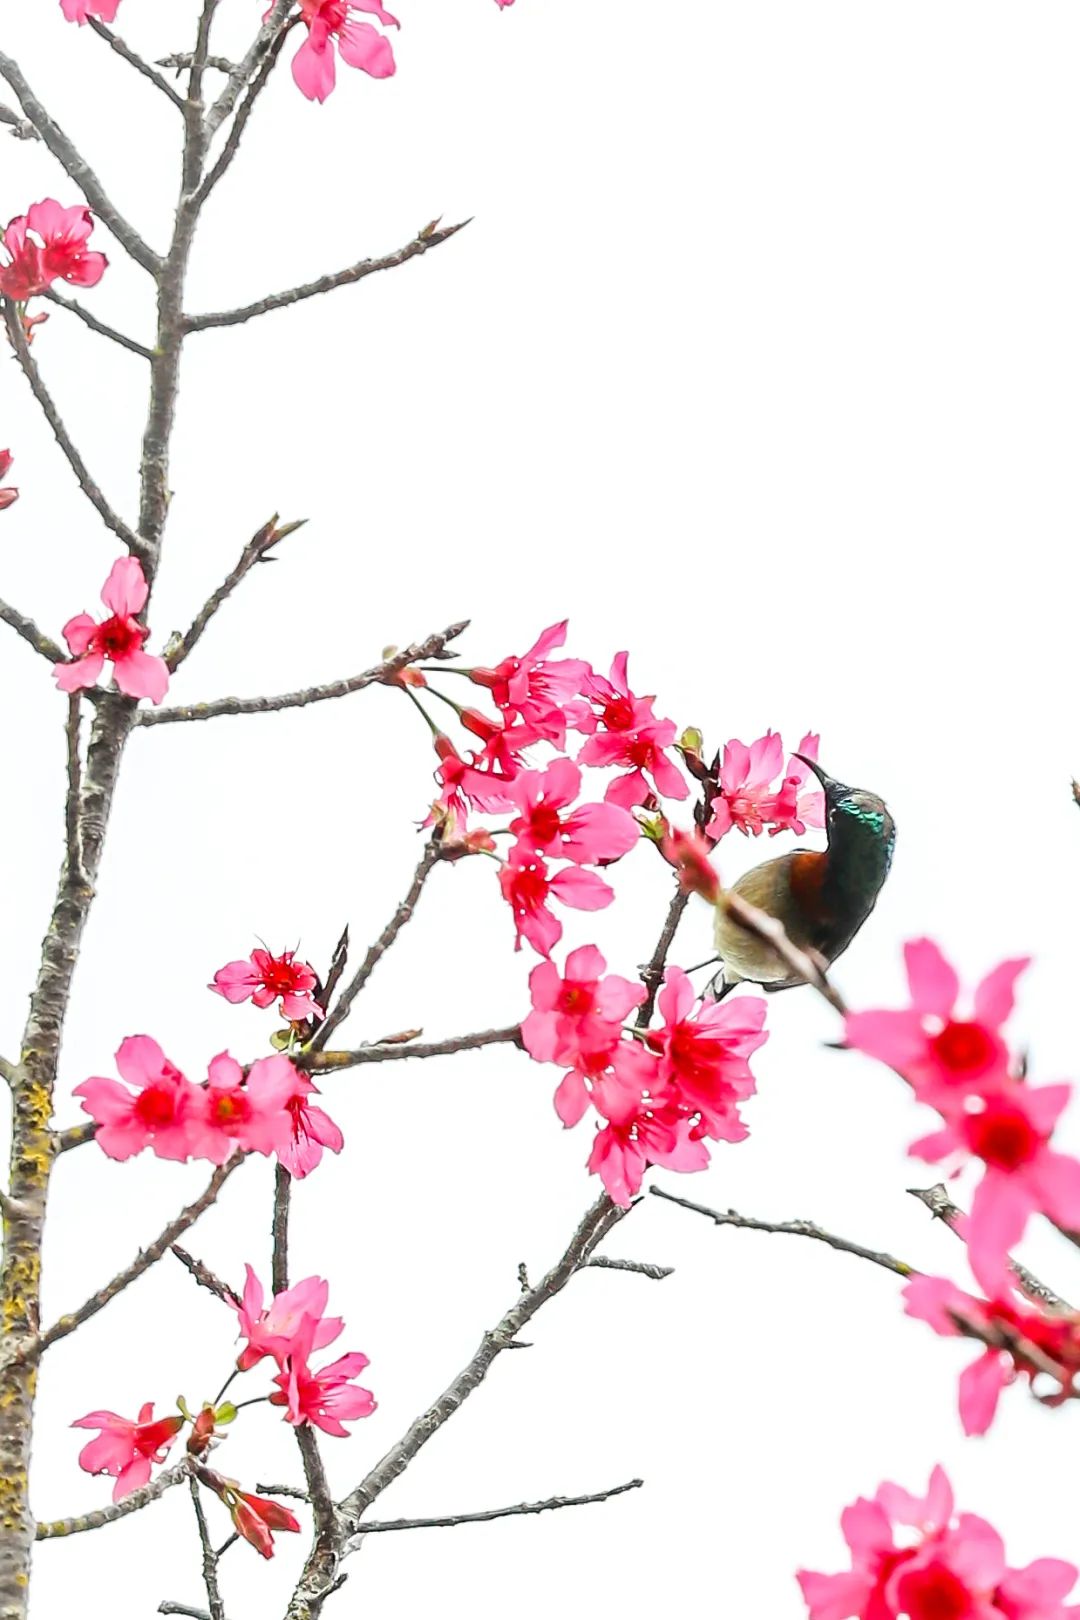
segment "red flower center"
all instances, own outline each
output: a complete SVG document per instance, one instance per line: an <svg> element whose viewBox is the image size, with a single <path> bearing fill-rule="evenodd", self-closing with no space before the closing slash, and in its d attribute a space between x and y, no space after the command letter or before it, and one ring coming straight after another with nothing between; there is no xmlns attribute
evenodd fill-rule
<svg viewBox="0 0 1080 1620"><path fill-rule="evenodd" d="M148 634L147 630L130 617L114 615L99 626L94 634L92 647L114 662L140 649Z"/></svg>
<svg viewBox="0 0 1080 1620"><path fill-rule="evenodd" d="M246 1119L250 1116L250 1101L244 1093L239 1091L221 1092L214 1096L211 1106L211 1116L215 1123L224 1126Z"/></svg>
<svg viewBox="0 0 1080 1620"><path fill-rule="evenodd" d="M647 769L651 767L657 752L652 741L644 737L636 737L627 747L625 757L628 763L639 769Z"/></svg>
<svg viewBox="0 0 1080 1620"><path fill-rule="evenodd" d="M899 1594L903 1612L913 1620L964 1620L971 1612L971 1595L967 1587L953 1572L939 1565L910 1574L900 1579Z"/></svg>
<svg viewBox="0 0 1080 1620"><path fill-rule="evenodd" d="M930 1043L933 1053L943 1067L957 1074L970 1074L985 1069L992 1063L997 1048L984 1026L976 1022L949 1020L938 1034L932 1037Z"/></svg>
<svg viewBox="0 0 1080 1620"><path fill-rule="evenodd" d="M518 868L514 875L512 904L517 911L530 912L542 907L546 899L549 885L545 874L537 864Z"/></svg>
<svg viewBox="0 0 1080 1620"><path fill-rule="evenodd" d="M582 1016L591 1012L594 1004L594 998L591 986L579 983L567 983L561 993L559 1005L562 1012L572 1016Z"/></svg>
<svg viewBox="0 0 1080 1620"><path fill-rule="evenodd" d="M277 995L284 995L293 992L298 986L298 969L290 962L282 958L273 960L262 969L262 981L266 989Z"/></svg>
<svg viewBox="0 0 1080 1620"><path fill-rule="evenodd" d="M1042 1139L1026 1116L1020 1110L999 1107L971 1117L968 1124L968 1134L972 1151L988 1164L1006 1171L1013 1171L1031 1160L1042 1144Z"/></svg>
<svg viewBox="0 0 1080 1620"><path fill-rule="evenodd" d="M607 730L612 731L628 730L633 726L634 714L633 705L629 697L619 697L604 703L601 717Z"/></svg>
<svg viewBox="0 0 1080 1620"><path fill-rule="evenodd" d="M159 1082L146 1087L136 1099L134 1105L134 1114L141 1124L148 1128L157 1128L171 1124L175 1119L177 1095L175 1088Z"/></svg>
<svg viewBox="0 0 1080 1620"><path fill-rule="evenodd" d="M542 847L548 846L557 839L560 829L559 812L548 804L539 804L529 814L529 829L536 843Z"/></svg>

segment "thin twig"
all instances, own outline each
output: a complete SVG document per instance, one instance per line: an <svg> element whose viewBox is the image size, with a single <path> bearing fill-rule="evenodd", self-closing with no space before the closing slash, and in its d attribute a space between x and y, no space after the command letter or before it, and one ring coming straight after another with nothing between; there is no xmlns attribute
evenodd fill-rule
<svg viewBox="0 0 1080 1620"><path fill-rule="evenodd" d="M263 1496L280 1496L307 1503L309 1499L308 1491L285 1485L256 1483L255 1492Z"/></svg>
<svg viewBox="0 0 1080 1620"><path fill-rule="evenodd" d="M735 1210L718 1211L673 1194L656 1185L650 1185L649 1193L709 1218L717 1225L777 1234L801 1236L821 1242L836 1250L865 1259L902 1277L909 1278L918 1274L914 1268L888 1253L874 1250L826 1231L810 1221L800 1220L772 1223L740 1215Z"/></svg>
<svg viewBox="0 0 1080 1620"><path fill-rule="evenodd" d="M155 725L177 722L202 721L225 715L269 713L345 696L374 684L387 682L403 668L426 657L439 656L447 643L462 633L469 623L465 620L400 651L372 668L350 678L275 696L246 698L228 697L197 705L136 712L135 723L139 725Z"/></svg>
<svg viewBox="0 0 1080 1620"><path fill-rule="evenodd" d="M449 240L468 224L467 220L451 226L421 231L404 247L382 257L363 259L344 269L231 310L204 313L186 316L185 331L192 332L239 324L277 309L286 307L359 281L373 274L395 268Z"/></svg>
<svg viewBox="0 0 1080 1620"><path fill-rule="evenodd" d="M0 51L0 74L12 88L27 119L97 214L134 260L153 275L158 275L162 265L161 259L143 240L112 202L97 176L83 158L71 140L53 119L31 89L17 63Z"/></svg>
<svg viewBox="0 0 1080 1620"><path fill-rule="evenodd" d="M86 19L92 28L111 48L140 74L147 79L179 109L183 110L184 104L183 99L171 85L147 62L122 39L98 18L91 16Z"/></svg>
<svg viewBox="0 0 1080 1620"><path fill-rule="evenodd" d="M665 922L650 961L639 972L647 992L645 999L639 1006L635 1021L638 1028L645 1028L652 1016L658 991L663 979L668 954L689 899L689 893L679 887L671 900Z"/></svg>
<svg viewBox="0 0 1080 1620"><path fill-rule="evenodd" d="M158 1606L157 1612L163 1615L188 1617L188 1620L212 1620L208 1610L169 1600L163 1600Z"/></svg>
<svg viewBox="0 0 1080 1620"><path fill-rule="evenodd" d="M21 118L11 109L4 105L0 104L0 124L8 126L13 137L20 140L38 140L40 137L29 120Z"/></svg>
<svg viewBox="0 0 1080 1620"><path fill-rule="evenodd" d="M193 60L193 52L177 52L156 60L156 66L180 72L190 70ZM207 54L205 66L227 76L238 71L238 64L221 55Z"/></svg>
<svg viewBox="0 0 1080 1620"><path fill-rule="evenodd" d="M272 1288L275 1295L288 1290L288 1231L291 1195L291 1175L285 1167L279 1163L275 1165L274 1197L272 1225Z"/></svg>
<svg viewBox="0 0 1080 1620"><path fill-rule="evenodd" d="M794 945L780 922L733 891L722 891L718 902L739 925L769 945L798 979L814 988L841 1016L846 1016L847 1008L842 997L829 981L823 968L813 956Z"/></svg>
<svg viewBox="0 0 1080 1620"><path fill-rule="evenodd" d="M128 1516L155 1501L171 1488L190 1476L191 1459L185 1456L180 1462L158 1474L154 1480L130 1493L119 1501L83 1514L52 1521L41 1521L36 1525L35 1540L42 1540L60 1538L99 1528Z"/></svg>
<svg viewBox="0 0 1080 1620"><path fill-rule="evenodd" d="M111 340L120 346L148 361L153 359L152 350L102 321L74 299L62 297L52 288L48 288L40 295L58 307L76 316L92 331Z"/></svg>
<svg viewBox="0 0 1080 1620"><path fill-rule="evenodd" d="M612 1258L602 1255L594 1255L586 1264L591 1267L641 1274L652 1280L663 1280L673 1274L675 1268L656 1264L631 1260Z"/></svg>
<svg viewBox="0 0 1080 1620"><path fill-rule="evenodd" d="M496 1044L513 1044L521 1048L520 1025L475 1032L430 1043L373 1044L349 1051L307 1051L299 1054L296 1061L299 1067L312 1071L342 1070L359 1065L411 1059L423 1059L469 1051Z"/></svg>
<svg viewBox="0 0 1080 1620"><path fill-rule="evenodd" d="M379 937L368 950L363 960L309 1043L308 1050L317 1053L326 1043L329 1037L346 1019L355 1000L365 986L378 963L395 942L401 931L411 918L427 878L441 856L441 846L432 837L426 844L407 892Z"/></svg>
<svg viewBox="0 0 1080 1620"><path fill-rule="evenodd" d="M289 33L299 19L299 15L287 19L264 58L256 76L248 87L218 158L202 182L197 197L198 207L202 207L211 193L230 167L237 153L243 134L256 102L262 93L277 63Z"/></svg>
<svg viewBox="0 0 1080 1620"><path fill-rule="evenodd" d="M963 1238L968 1216L949 1197L946 1187L939 1183L926 1189L908 1188L908 1192L923 1203L935 1217L941 1220L958 1236ZM1016 1260L1010 1257L1009 1266L1021 1291L1032 1301L1053 1312L1073 1314L1073 1307Z"/></svg>
<svg viewBox="0 0 1080 1620"><path fill-rule="evenodd" d="M531 1503L521 1503L500 1508L439 1518L404 1519L362 1523L354 1539L357 1543L368 1534L427 1528L441 1528L490 1521L506 1517L537 1514L545 1511L600 1503L643 1486L644 1480L637 1478L600 1492L572 1497L558 1496Z"/></svg>
<svg viewBox="0 0 1080 1620"><path fill-rule="evenodd" d="M69 1335L95 1315L161 1258L165 1252L215 1201L225 1182L244 1160L245 1154L237 1152L224 1164L216 1168L205 1190L163 1229L160 1235L125 1268L74 1311L57 1319L50 1327L31 1339L22 1340L0 1363L2 1369L36 1359L54 1343Z"/></svg>
<svg viewBox="0 0 1080 1620"><path fill-rule="evenodd" d="M26 338L15 304L5 299L4 306L4 320L8 336L21 368L42 411L83 492L107 526L131 552L138 553L142 547L138 538L114 510L89 472L64 423L42 379Z"/></svg>
<svg viewBox="0 0 1080 1620"><path fill-rule="evenodd" d="M291 8L292 0L276 0L265 15L258 33L242 61L234 67L223 90L205 117L206 136L211 137L230 114L245 86L257 71L265 54L271 47Z"/></svg>
<svg viewBox="0 0 1080 1620"><path fill-rule="evenodd" d="M192 1256L189 1252L174 1242L170 1247L171 1251L193 1278L197 1284L205 1288L231 1307L237 1306L240 1302L240 1297L201 1261Z"/></svg>
<svg viewBox="0 0 1080 1620"><path fill-rule="evenodd" d="M603 1238L630 1212L612 1203L605 1193L591 1206L577 1227L563 1255L535 1286L520 1295L495 1327L484 1334L480 1346L466 1367L457 1375L429 1409L422 1413L358 1486L338 1506L354 1532L360 1529L361 1515L404 1470L440 1428L480 1386L497 1356L511 1345L520 1331L549 1300L553 1299L587 1262Z"/></svg>
<svg viewBox="0 0 1080 1620"><path fill-rule="evenodd" d="M209 1607L210 1620L224 1620L224 1610L217 1574L217 1556L211 1543L206 1519L201 1500L199 1484L194 1477L189 1477L189 1487L196 1518L202 1554L202 1571Z"/></svg>
<svg viewBox="0 0 1080 1620"><path fill-rule="evenodd" d="M98 1128L97 1121L88 1121L82 1124L64 1129L56 1134L56 1149L58 1155L95 1140Z"/></svg>
<svg viewBox="0 0 1080 1620"><path fill-rule="evenodd" d="M166 656L166 662L170 670L175 672L190 654L215 614L254 566L274 546L302 525L298 522L278 526L278 514L274 515L270 520L261 526L244 548L236 565L198 611L189 629Z"/></svg>
<svg viewBox="0 0 1080 1620"><path fill-rule="evenodd" d="M68 714L66 726L67 752L67 789L65 799L65 816L67 879L70 884L81 884L86 882L82 867L80 815L81 775L80 739L81 697L76 691L68 696Z"/></svg>
<svg viewBox="0 0 1080 1620"><path fill-rule="evenodd" d="M41 631L35 622L4 601L0 600L0 620L6 623L36 651L52 663L66 660L67 655L59 645Z"/></svg>

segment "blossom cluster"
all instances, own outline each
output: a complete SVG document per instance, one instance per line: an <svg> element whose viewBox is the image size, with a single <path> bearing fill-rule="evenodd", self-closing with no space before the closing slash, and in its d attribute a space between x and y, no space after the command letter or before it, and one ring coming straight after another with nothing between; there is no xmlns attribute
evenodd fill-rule
<svg viewBox="0 0 1080 1620"><path fill-rule="evenodd" d="M1022 1239L1030 1216L1040 1212L1061 1228L1080 1231L1080 1162L1050 1146L1054 1128L1072 1093L1068 1084L1033 1087L1000 1032L1013 1008L1015 982L1028 963L1027 957L1006 961L987 975L977 987L970 1016L955 1015L961 989L955 972L934 942L921 938L906 945L905 958L912 1005L909 1009L863 1011L846 1017L846 1043L888 1064L907 1080L918 1100L939 1112L943 1126L913 1143L909 1153L930 1163L949 1161L955 1173L972 1161L982 1168L965 1234L972 1268L982 1287L994 1295L1008 1289L1008 1252Z"/></svg>
<svg viewBox="0 0 1080 1620"><path fill-rule="evenodd" d="M841 1525L851 1556L852 1570L833 1575L801 1571L798 1578L811 1620L1014 1620L1063 1620L1080 1615L1080 1606L1065 1603L1079 1575L1076 1566L1055 1558L1041 1558L1021 1569L1008 1566L1001 1536L987 1521L970 1513L955 1514L953 1490L942 1468L934 1468L926 1497L916 1497L895 1484L883 1483L872 1498L860 1498L843 1512Z"/></svg>
<svg viewBox="0 0 1080 1620"><path fill-rule="evenodd" d="M600 1177L611 1199L625 1207L639 1189L645 1169L651 1164L678 1171L701 1170L710 1162L705 1139L738 1142L748 1135L738 1106L755 1091L748 1059L764 1042L765 1003L758 997L739 997L721 1004L698 1002L688 976L678 967L668 967L657 1004L663 1022L657 1027L624 1029L623 1021L645 999L645 986L606 972L606 962L595 946L584 946L568 954L562 975L550 960L539 964L529 975L533 1009L522 1025L522 1040L533 1059L557 1064L566 1071L555 1092L555 1110L566 1127L576 1126L591 1106L603 1122L593 1141L587 1168Z"/></svg>
<svg viewBox="0 0 1080 1620"><path fill-rule="evenodd" d="M97 1122L96 1142L110 1158L123 1161L149 1147L157 1157L173 1160L202 1159L221 1165L237 1150L275 1157L298 1180L319 1165L325 1149L339 1153L344 1143L340 1129L311 1099L318 1089L283 1053L255 1060L246 1071L227 1051L211 1058L206 1085L196 1085L169 1061L156 1041L144 1034L124 1038L115 1057L121 1080L93 1075L73 1089L85 1111Z"/></svg>
<svg viewBox="0 0 1080 1620"><path fill-rule="evenodd" d="M87 243L94 226L90 209L81 204L66 208L50 197L30 206L26 213L11 220L0 237L4 255L0 259L0 293L18 304L45 291L58 279L79 287L92 287L100 281L108 262L104 254L88 249Z"/></svg>

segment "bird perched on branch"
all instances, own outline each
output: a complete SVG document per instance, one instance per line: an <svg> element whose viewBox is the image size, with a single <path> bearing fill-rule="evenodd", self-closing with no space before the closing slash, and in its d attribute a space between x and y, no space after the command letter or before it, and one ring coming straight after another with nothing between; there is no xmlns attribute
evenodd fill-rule
<svg viewBox="0 0 1080 1620"><path fill-rule="evenodd" d="M826 805L827 850L819 852L796 850L757 866L735 881L732 891L782 924L791 942L800 949L815 952L829 965L846 950L874 907L889 870L895 842L895 824L882 798L870 792L848 786L828 776L812 759L797 754L823 785ZM790 987L802 982L769 944L737 923L720 905L716 909L715 942L722 968L711 983L718 1000L740 981L757 983L770 992Z"/></svg>

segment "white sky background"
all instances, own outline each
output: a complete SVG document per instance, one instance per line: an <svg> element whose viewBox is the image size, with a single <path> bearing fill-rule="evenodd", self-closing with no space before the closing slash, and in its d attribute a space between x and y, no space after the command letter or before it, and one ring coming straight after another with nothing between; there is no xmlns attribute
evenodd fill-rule
<svg viewBox="0 0 1080 1620"><path fill-rule="evenodd" d="M1079 824L1067 780L1080 766L1074 687L1079 232L1075 207L1080 19L1073 5L724 3L669 9L604 0L402 0L397 78L378 84L348 69L321 110L280 73L201 229L189 289L192 309L223 308L404 244L432 216L477 216L467 232L418 263L248 326L194 337L183 370L168 546L151 617L155 646L184 625L270 512L311 521L230 603L173 686L177 701L285 689L356 672L399 644L470 614L469 661L494 661L569 614L572 652L600 666L629 646L633 684L709 741L819 728L827 768L887 796L900 828L894 876L836 979L855 1006L899 1001L901 941L932 932L971 980L1005 954L1037 951L1014 1025L1044 1081L1073 1074ZM605 1249L677 1266L666 1283L595 1271L579 1276L378 1506L379 1517L459 1512L645 1478L646 1489L601 1507L368 1543L334 1613L622 1611L797 1620L796 1566L837 1568L841 1506L887 1477L915 1486L942 1460L965 1506L998 1522L1013 1558L1080 1555L1072 1495L1056 1489L1080 1419L1009 1395L989 1439L963 1441L954 1380L974 1352L904 1318L888 1274L800 1240L726 1231L648 1198ZM128 752L64 1048L58 1119L76 1120L70 1087L111 1067L122 1035L147 1030L197 1079L218 1049L256 1056L272 1024L206 993L211 971L261 937L323 961L346 920L360 949L381 930L413 871L432 764L423 726L394 692L377 689L308 711L136 733ZM437 1062L357 1070L325 1086L348 1148L296 1191L292 1275L328 1274L349 1347L367 1351L378 1413L324 1448L333 1488L345 1491L447 1383L515 1297L518 1261L540 1274L599 1188L583 1173L591 1125L564 1134L550 1105L557 1073L498 1049ZM933 1177L903 1153L928 1124L886 1071L822 1047L839 1032L830 1011L803 990L773 1000L746 1145L717 1148L708 1174L661 1179L679 1193L770 1219L804 1216L967 1283L961 1246L903 1191ZM36 1440L35 1509L48 1518L105 1503L110 1487L79 1472L76 1415L212 1396L234 1355L231 1316L165 1262L44 1363ZM488 862L436 870L420 912L349 1022L350 1044L418 1024L430 1038L511 1021L527 1010L526 971ZM2 42L152 244L160 247L178 177L173 112L96 40L39 0L4 10ZM14 1052L61 849L62 706L43 663L7 634L0 642L6 732L0 1050ZM1 519L0 591L55 635L70 614L93 607L117 546L82 500L13 362L0 367L0 445L11 444L23 499ZM206 1166L112 1165L87 1147L58 1165L46 1258L48 1320L108 1279L206 1180ZM190 1503L177 1491L132 1520L38 1551L35 1615L135 1620L168 1598L203 1603ZM144 397L143 366L56 312L33 350L100 482L130 516ZM670 881L644 849L619 867L615 907L567 918L566 944L596 940L624 974L652 951ZM247 1165L189 1241L223 1276L269 1267L270 1168ZM217 1457L241 1481L300 1480L299 1457L276 1413L257 1408ZM271 1566L239 1547L221 1568L229 1620L273 1615L304 1550L286 1543ZM0 216L77 194L41 148L0 140ZM187 0L125 0L117 25L148 56L189 44ZM148 283L112 244L113 269L85 303L140 337L151 335ZM1080 1297L1077 1256L1049 1238L1030 1253L1063 1292ZM708 954L709 916L695 901L673 957L686 965ZM234 49L255 27L259 7L227 0L219 48ZM778 849L731 836L719 852L725 877ZM1076 1109L1063 1136L1080 1151Z"/></svg>

